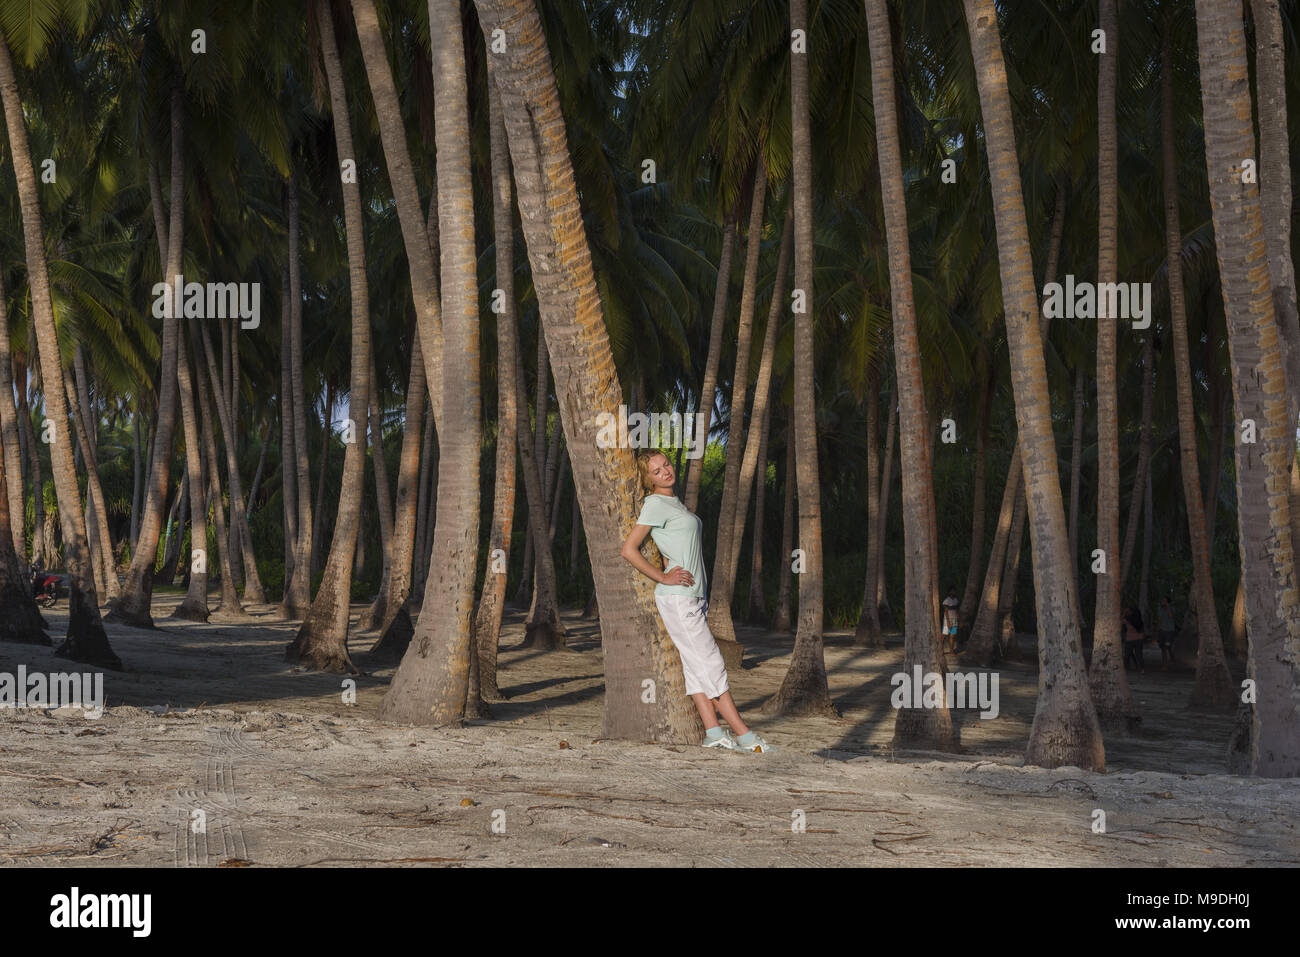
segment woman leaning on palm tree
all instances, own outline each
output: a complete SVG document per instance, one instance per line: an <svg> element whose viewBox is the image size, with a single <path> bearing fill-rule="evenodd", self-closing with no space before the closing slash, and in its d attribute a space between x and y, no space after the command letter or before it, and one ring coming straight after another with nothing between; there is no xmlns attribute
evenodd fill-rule
<svg viewBox="0 0 1300 957"><path fill-rule="evenodd" d="M677 498L673 490L676 475L665 454L656 450L644 450L637 454L638 472L644 498L638 521L623 543L621 555L639 571L656 582L655 599L664 624L681 657L687 694L693 698L707 732L702 746L761 752L775 751L760 735L748 728L742 720L729 691L725 663L707 623L706 577L702 551L702 521ZM665 560L667 571L660 571L641 554L640 548L648 533ZM719 717L725 719L731 731L719 727Z"/></svg>

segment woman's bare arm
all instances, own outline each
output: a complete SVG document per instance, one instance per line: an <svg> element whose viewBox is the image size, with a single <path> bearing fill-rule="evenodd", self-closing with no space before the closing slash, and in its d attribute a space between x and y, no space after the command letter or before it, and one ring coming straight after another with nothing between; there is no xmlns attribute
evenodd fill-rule
<svg viewBox="0 0 1300 957"><path fill-rule="evenodd" d="M637 524L630 532L621 549L621 555L639 571L657 583L672 585L681 585L690 586L694 584L693 577L686 570L676 566L666 572L659 570L641 554L640 548L652 526Z"/></svg>
<svg viewBox="0 0 1300 957"><path fill-rule="evenodd" d="M630 532L621 549L621 555L626 560L636 569L657 583L662 583L665 578L664 573L655 567L642 555L640 548L650 531L651 526L638 524Z"/></svg>

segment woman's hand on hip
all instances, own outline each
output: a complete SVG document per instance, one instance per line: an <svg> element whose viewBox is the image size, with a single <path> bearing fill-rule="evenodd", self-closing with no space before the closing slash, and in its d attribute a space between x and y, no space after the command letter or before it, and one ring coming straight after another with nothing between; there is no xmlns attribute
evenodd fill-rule
<svg viewBox="0 0 1300 957"><path fill-rule="evenodd" d="M662 578L660 583L672 586L694 586L694 581L693 576L683 568L679 566L674 566L665 573Z"/></svg>

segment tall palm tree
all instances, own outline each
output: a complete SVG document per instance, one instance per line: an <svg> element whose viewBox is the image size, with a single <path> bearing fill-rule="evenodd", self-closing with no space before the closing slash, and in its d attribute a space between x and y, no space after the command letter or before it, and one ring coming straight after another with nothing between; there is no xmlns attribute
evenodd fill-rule
<svg viewBox="0 0 1300 957"><path fill-rule="evenodd" d="M895 97L894 67L887 0L865 0L872 71L873 103L889 265L896 378L900 409L901 439L900 443L905 547L905 629L904 672L910 676L918 666L923 673L941 674L945 671L935 596L939 587L933 573L935 544L925 523L934 509L928 421L920 361L920 348L913 297L911 255ZM919 700L897 712L893 742L895 748L955 751L956 745L948 706L922 708Z"/></svg>
<svg viewBox="0 0 1300 957"><path fill-rule="evenodd" d="M497 313L497 428L492 527L489 539L489 561L475 624L476 643L480 670L480 694L486 701L500 698L497 680L497 654L506 588L506 572L495 567L497 553L509 557L512 532L516 478L515 460L519 421L515 376L509 373L518 365L515 320L514 253L514 199L501 98L495 87L495 67L491 57L487 58L488 79L490 159L492 189L496 288L500 293L503 308Z"/></svg>
<svg viewBox="0 0 1300 957"><path fill-rule="evenodd" d="M1006 72L994 0L963 0L979 95L994 205L997 243L1018 432L1028 501L1039 637L1039 697L1025 757L1026 763L1051 767L1070 765L1099 770L1104 768L1104 750L1096 713L1089 694L1083 657L1054 440L1039 315Z"/></svg>
<svg viewBox="0 0 1300 957"><path fill-rule="evenodd" d="M65 560L69 576L69 617L67 637L56 653L74 660L120 670L121 661L111 648L100 615L74 462L67 402L60 387L63 377L47 264L37 183L27 137L27 130L8 41L0 30L0 90L20 204L33 321L45 393L46 414L54 425L54 441L50 443L51 462L65 547Z"/></svg>
<svg viewBox="0 0 1300 957"><path fill-rule="evenodd" d="M1123 664L1120 625L1119 449L1116 380L1117 339L1120 317L1099 315L1097 325L1098 499L1097 508L1097 547L1104 553L1105 571L1099 575L1097 584L1092 657L1089 670L1089 686L1103 726L1131 723L1136 715ZM1098 195L1099 225L1098 283L1116 283L1118 242L1118 150L1115 105L1120 35L1115 0L1101 0L1099 25L1104 35L1105 48L1099 59L1098 76Z"/></svg>
<svg viewBox="0 0 1300 957"><path fill-rule="evenodd" d="M176 317L165 315L162 321L162 351L153 452L147 473L144 511L137 543L120 596L109 612L108 619L140 627L152 627L151 602L154 566L158 541L162 533L178 393L177 370L180 330ZM184 220L184 98L178 82L170 93L170 202L165 208L156 171L151 169L150 186L155 223L160 245L165 248L163 281L172 282L181 274ZM171 303L173 313L178 304Z"/></svg>
<svg viewBox="0 0 1300 957"><path fill-rule="evenodd" d="M520 212L546 341L561 399L559 403L601 611L602 642L605 652L605 737L684 742L698 741L702 728L698 714L686 695L679 657L658 616L651 583L620 559L621 543L636 521L636 466L630 449L600 447L596 441L598 415L616 412L622 398L590 257L556 83L538 12L531 0L475 0L485 35L502 28L509 52L497 59L497 88L501 95Z"/></svg>
<svg viewBox="0 0 1300 957"><path fill-rule="evenodd" d="M814 281L812 154L809 92L807 0L790 0L791 37L800 31L804 41L798 52L791 51L792 187L794 218L795 291L804 295L803 309L794 313L794 422L798 489L798 548L803 553L805 565L798 579L798 621L790 667L775 697L764 707L774 713L796 714L811 713L836 714L828 689L823 650L823 563L814 366Z"/></svg>
<svg viewBox="0 0 1300 957"><path fill-rule="evenodd" d="M436 590L426 600L413 637L378 712L383 719L440 726L459 721L464 714L474 646L472 632L476 554L479 522L480 370L474 219L464 41L459 0L428 0L434 95L436 100L435 129L443 317L443 411L451 414L456 427L439 430L440 453L452 467L439 469L438 510L429 574L436 577ZM457 374L447 375L452 362Z"/></svg>
<svg viewBox="0 0 1300 957"><path fill-rule="evenodd" d="M1287 494L1289 469L1295 457L1295 428L1289 417L1287 383L1274 304L1268 274L1260 194L1254 183L1243 183L1241 160L1255 152L1244 30L1238 6L1197 0L1196 14L1206 155L1217 258L1228 330L1237 420L1254 420L1258 438L1256 443L1236 442L1237 510L1249 647L1248 673L1256 687L1248 754L1250 773L1274 778L1300 775L1300 665L1295 650L1300 639L1300 605L1295 587L1295 559Z"/></svg>
<svg viewBox="0 0 1300 957"><path fill-rule="evenodd" d="M745 512L738 510L739 489L744 446L743 442L751 342L756 301L767 182L767 160L763 151L765 144L760 144L754 170L744 276L736 340L736 357L730 399L730 427L722 497L718 520L713 573L711 577L708 623L730 667L739 667L741 650L736 640L730 605L734 586L733 538L738 514L743 525ZM752 420L751 432L761 423L761 417Z"/></svg>
<svg viewBox="0 0 1300 957"><path fill-rule="evenodd" d="M307 409L304 376L304 351L302 321L301 236L300 203L298 176L295 169L290 171L286 191L287 243L289 290L289 409L281 410L292 415L297 492L296 540L292 573L288 576L280 607L281 614L290 618L305 617L311 605L311 557L313 550L313 511L308 448Z"/></svg>
<svg viewBox="0 0 1300 957"><path fill-rule="evenodd" d="M369 394L369 373L371 344L362 201L356 177L341 177L351 305L351 345L349 414L353 427L353 440L345 448L341 495L333 535L320 587L295 638L286 651L286 659L326 671L356 670L347 651L352 571L363 495ZM340 50L337 44L330 0L317 0L314 10L331 104L338 160L355 159ZM327 402L326 417L331 413Z"/></svg>

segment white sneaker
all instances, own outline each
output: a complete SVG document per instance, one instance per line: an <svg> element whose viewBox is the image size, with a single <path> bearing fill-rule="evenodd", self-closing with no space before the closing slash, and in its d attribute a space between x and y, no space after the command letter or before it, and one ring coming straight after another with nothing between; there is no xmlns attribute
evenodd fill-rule
<svg viewBox="0 0 1300 957"><path fill-rule="evenodd" d="M720 748L730 750L741 750L740 746L732 734L729 730L724 729L722 735L714 739L706 738L700 745L706 748Z"/></svg>

